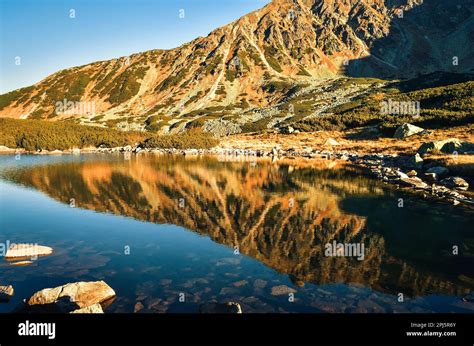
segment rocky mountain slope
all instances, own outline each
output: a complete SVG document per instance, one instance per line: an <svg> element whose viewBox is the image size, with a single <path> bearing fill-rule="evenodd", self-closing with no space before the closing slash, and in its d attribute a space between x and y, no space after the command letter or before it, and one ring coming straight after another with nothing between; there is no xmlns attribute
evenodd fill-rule
<svg viewBox="0 0 474 346"><path fill-rule="evenodd" d="M83 123L131 129L150 129L164 133L180 131L188 127L202 126L209 131L223 128L230 132L238 132L244 124L259 122L261 111L273 107L301 94L320 94L322 86L334 84L340 76L391 79L408 78L439 70L463 73L474 72L474 50L471 43L474 36L474 2L455 0L390 0L274 0L268 5L210 33L207 37L200 37L175 49L147 51L126 57L93 63L60 71L32 86L14 91L0 96L0 116L17 118L74 119ZM335 89L328 100L334 106L350 101L345 92ZM368 83L357 84L350 92L357 95L365 92L367 88L385 83L377 79L370 79ZM316 115L328 108L328 101L310 106Z"/></svg>

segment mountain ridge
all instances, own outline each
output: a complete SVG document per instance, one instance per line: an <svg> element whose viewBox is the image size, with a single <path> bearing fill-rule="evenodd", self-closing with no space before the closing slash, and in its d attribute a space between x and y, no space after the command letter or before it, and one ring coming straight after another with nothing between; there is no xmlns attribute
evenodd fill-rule
<svg viewBox="0 0 474 346"><path fill-rule="evenodd" d="M422 1L390 1L395 4L389 7L384 0L275 0L267 5L213 31L205 37L199 37L176 48L168 50L156 49L115 59L100 61L59 71L32 86L0 96L0 117L43 118L55 120L72 119L88 124L106 123L113 126L119 122L140 124L139 128L146 126L146 120L153 116L155 124L163 133L182 130L205 113L210 120L252 109L269 107L306 88L347 75L358 77L398 78L411 77L439 70L453 70L446 56L441 56L438 37L431 45L428 63L422 59L415 63L407 57L398 59L397 50L393 48L398 38L411 49L406 56L418 56L421 42L413 21L423 23L429 9L435 11L430 17L446 9L460 22L447 35L457 44L474 33L474 7L472 2L453 1L444 5L440 0ZM463 63L455 68L454 72L472 72L474 67L467 58L474 56L472 49L465 45L456 51ZM426 31L442 37L445 24L436 23L441 29L429 27ZM74 102L91 103L94 109L74 109ZM58 113L58 105L64 105Z"/></svg>

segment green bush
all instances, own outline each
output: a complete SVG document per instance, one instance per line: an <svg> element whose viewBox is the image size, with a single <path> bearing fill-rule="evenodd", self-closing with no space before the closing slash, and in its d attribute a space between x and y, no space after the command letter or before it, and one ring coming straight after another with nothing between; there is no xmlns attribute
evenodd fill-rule
<svg viewBox="0 0 474 346"><path fill-rule="evenodd" d="M142 146L146 148L159 148L166 149L170 148L181 149L209 149L216 146L219 142L218 140L213 137L209 134L196 131L190 131L182 134L170 135L161 135L153 136L149 138L142 142Z"/></svg>
<svg viewBox="0 0 474 346"><path fill-rule="evenodd" d="M103 146L108 147L114 147L127 145L131 145L142 140L145 134L137 132L125 132L112 129L80 125L70 122L52 122L40 120L22 120L4 118L0 120L0 144L12 148L23 148L30 151L43 150L63 150L75 148L82 148L90 146L95 147Z"/></svg>
<svg viewBox="0 0 474 346"><path fill-rule="evenodd" d="M35 86L30 86L32 87L28 87L20 89L1 95L0 96L0 110L1 110L20 98L21 96L29 93L33 91L34 87Z"/></svg>
<svg viewBox="0 0 474 346"><path fill-rule="evenodd" d="M271 119L269 118L262 118L262 119L252 122L246 123L243 125L241 127L243 133L260 132L266 130L269 123Z"/></svg>
<svg viewBox="0 0 474 346"><path fill-rule="evenodd" d="M108 101L112 104L119 104L125 101L130 99L137 94L140 88L140 81L145 75L149 67L131 67L117 77L113 82L114 87L110 91L110 95Z"/></svg>
<svg viewBox="0 0 474 346"><path fill-rule="evenodd" d="M386 92L383 99L375 98L372 93L332 108L328 110L328 114L308 119L300 119L291 125L296 129L307 132L323 130L345 130L360 127L378 125L389 133L397 127L406 122L425 128L437 128L472 124L474 120L474 82L466 82L452 85L425 89L404 93L399 91L395 92L393 84L384 89L375 89L373 93ZM410 115L401 115L381 114L381 102L390 99L397 101L420 101L420 116L416 118ZM291 100L294 105L296 115L302 115L307 114L307 109L299 109L299 104ZM355 82L368 82L361 79L344 81L349 84Z"/></svg>

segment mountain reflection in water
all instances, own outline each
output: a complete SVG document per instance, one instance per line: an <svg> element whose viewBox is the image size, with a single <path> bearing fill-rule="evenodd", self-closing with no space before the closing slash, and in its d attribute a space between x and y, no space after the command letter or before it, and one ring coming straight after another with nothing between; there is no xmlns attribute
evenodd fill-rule
<svg viewBox="0 0 474 346"><path fill-rule="evenodd" d="M306 283L322 284L345 283L361 284L377 291L395 295L401 291L407 296L421 296L429 294L462 295L473 289L473 244L468 225L473 216L472 212L425 200L363 176L357 169L327 161L313 163L291 160L278 163L259 161L255 166L247 162L220 162L214 158L191 158L164 156L142 155L126 160L121 158L63 162L5 170L3 176L10 181L34 188L57 200L69 204L72 198L76 207L130 217L151 223L177 225L209 237L215 242L237 249L242 253L289 277L294 284L302 286ZM334 242L341 243L364 243L365 255L363 261L353 257L325 257L325 244ZM455 243L462 249L458 256L452 256L450 250ZM398 208L398 198L404 198L404 208Z"/></svg>

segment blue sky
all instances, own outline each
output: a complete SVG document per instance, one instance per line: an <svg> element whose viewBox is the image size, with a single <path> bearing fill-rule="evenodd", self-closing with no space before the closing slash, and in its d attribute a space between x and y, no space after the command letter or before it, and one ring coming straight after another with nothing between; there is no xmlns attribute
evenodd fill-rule
<svg viewBox="0 0 474 346"><path fill-rule="evenodd" d="M152 49L166 49L178 46L199 36L206 36L209 32L267 4L271 0L36 0L0 0L0 93L4 93L18 88L28 86L61 69L85 64L96 61L114 58ZM75 18L70 18L71 9L75 10ZM180 9L184 10L185 18L180 18ZM20 65L16 64L16 57L20 57Z"/></svg>

